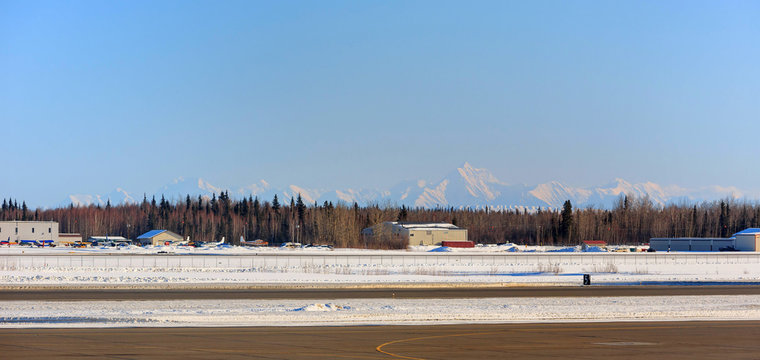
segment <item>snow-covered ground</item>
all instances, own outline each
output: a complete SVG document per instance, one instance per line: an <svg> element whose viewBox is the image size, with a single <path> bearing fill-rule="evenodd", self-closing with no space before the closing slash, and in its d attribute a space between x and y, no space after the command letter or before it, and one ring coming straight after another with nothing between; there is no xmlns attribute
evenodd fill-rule
<svg viewBox="0 0 760 360"><path fill-rule="evenodd" d="M732 296L666 296L632 297L448 299L368 299L312 300L216 300L49 302L10 301L0 303L0 328L29 327L169 327L192 326L306 326L329 325L398 325L526 322L714 320L760 320L760 295L736 295Z"/></svg>
<svg viewBox="0 0 760 360"><path fill-rule="evenodd" d="M499 245L491 244L480 244L473 248L453 248L434 246L411 246L407 249L401 250L380 250L315 247L305 247L295 248L266 246L262 247L230 246L230 245L195 247L185 246L148 246L144 247L132 245L119 247L106 247L102 246L78 248L62 246L56 247L44 247L10 246L0 247L0 255L7 254L36 254L40 255L65 254L165 254L231 255L272 254L316 253L357 254L387 254L410 253L445 252L466 254L483 253L525 252L529 253L558 252L585 252L580 246L535 246L508 244ZM648 246L634 246L621 245L608 247L604 250L594 247L589 250L593 252L622 251L628 252L632 247L637 251L647 250Z"/></svg>
<svg viewBox="0 0 760 360"><path fill-rule="evenodd" d="M67 287L242 286L426 286L463 286L579 285L583 274L591 274L593 284L679 284L684 282L747 283L760 284L760 253L585 253L570 249L529 248L514 252L512 245L434 252L435 247L396 251L216 247L212 248L157 247L153 248L130 247L118 250L113 248L0 248L0 289L11 287ZM732 295L728 296L675 296L576 298L406 299L276 300L88 301L9 301L0 303L0 327L265 326L477 323L560 321L715 320L760 320L760 295Z"/></svg>

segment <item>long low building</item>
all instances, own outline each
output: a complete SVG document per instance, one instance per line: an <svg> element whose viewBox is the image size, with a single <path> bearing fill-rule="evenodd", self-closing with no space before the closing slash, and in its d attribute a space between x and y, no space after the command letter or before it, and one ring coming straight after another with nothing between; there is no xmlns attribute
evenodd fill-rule
<svg viewBox="0 0 760 360"><path fill-rule="evenodd" d="M659 251L720 251L724 250L743 251L750 251L755 252L760 251L760 228L748 228L735 234L730 238L691 238L687 237L679 238L650 238L650 248Z"/></svg>
<svg viewBox="0 0 760 360"><path fill-rule="evenodd" d="M651 248L657 251L720 251L720 250L735 246L735 239L731 238L693 238L685 237L683 238L651 238L649 244Z"/></svg>

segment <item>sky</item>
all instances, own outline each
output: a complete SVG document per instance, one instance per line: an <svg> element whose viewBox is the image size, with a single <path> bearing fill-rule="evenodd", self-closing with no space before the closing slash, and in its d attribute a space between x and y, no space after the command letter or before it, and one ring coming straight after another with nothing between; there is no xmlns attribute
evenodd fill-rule
<svg viewBox="0 0 760 360"><path fill-rule="evenodd" d="M616 178L688 187L720 185L760 191L759 151L753 135L760 131L760 2L740 1L104 1L0 1L0 177L0 197L24 198L31 204L57 203L73 193L105 193L119 186L137 193L150 192L178 177L201 177L216 185L241 186L264 179L272 184L333 188L387 188L405 179L436 180L465 162L491 170L503 182L533 184L557 180L576 186L599 185Z"/></svg>

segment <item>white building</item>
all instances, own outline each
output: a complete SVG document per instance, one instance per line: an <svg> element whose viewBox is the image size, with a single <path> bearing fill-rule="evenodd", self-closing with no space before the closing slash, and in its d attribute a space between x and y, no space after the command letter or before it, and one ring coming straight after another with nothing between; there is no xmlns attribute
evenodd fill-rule
<svg viewBox="0 0 760 360"><path fill-rule="evenodd" d="M760 228L749 228L735 234L734 233L735 241L735 246L736 250L743 251L758 251L760 248Z"/></svg>
<svg viewBox="0 0 760 360"><path fill-rule="evenodd" d="M37 245L46 244L57 244L59 241L59 224L54 221L0 221L0 241L7 241L12 244L33 244Z"/></svg>

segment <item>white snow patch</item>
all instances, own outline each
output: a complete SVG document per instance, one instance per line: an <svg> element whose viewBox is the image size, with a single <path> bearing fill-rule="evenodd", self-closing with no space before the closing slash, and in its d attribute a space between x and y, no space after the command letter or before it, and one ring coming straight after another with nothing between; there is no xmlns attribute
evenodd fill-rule
<svg viewBox="0 0 760 360"><path fill-rule="evenodd" d="M688 296L517 298L451 299L345 299L332 303L315 300L184 300L158 301L39 301L32 303L25 301L8 301L0 303L0 328L48 327L162 327L205 326L314 326L337 325L397 325L538 322L618 321L746 320L760 320L760 295L733 295L729 296Z"/></svg>

